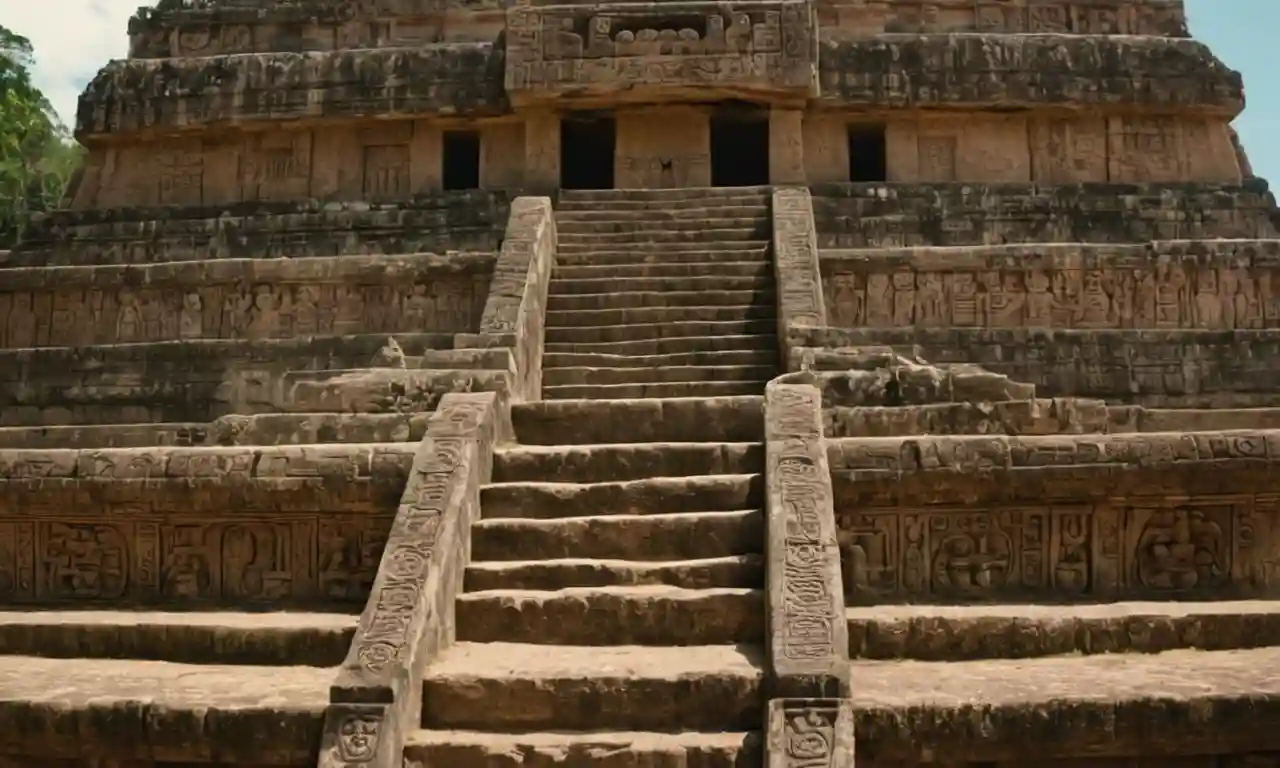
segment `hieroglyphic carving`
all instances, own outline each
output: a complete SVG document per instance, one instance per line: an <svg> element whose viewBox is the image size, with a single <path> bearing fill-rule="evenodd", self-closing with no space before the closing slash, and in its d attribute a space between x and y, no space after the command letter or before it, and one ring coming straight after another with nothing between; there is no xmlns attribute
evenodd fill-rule
<svg viewBox="0 0 1280 768"><path fill-rule="evenodd" d="M837 18L829 22L823 17L824 26L834 26L833 35L839 37L861 37L889 32L906 33L1000 32L1005 33L1049 32L1091 35L1149 35L1185 37L1187 33L1182 3L1165 0L1136 3L1131 0L1089 0L1085 3L1066 0L904 0L834 0L829 8Z"/></svg>
<svg viewBox="0 0 1280 768"><path fill-rule="evenodd" d="M810 193L807 188L776 188L772 196L774 255L774 270L778 288L779 316L779 336L785 338L787 327L795 324L821 326L827 323L819 270L817 243Z"/></svg>
<svg viewBox="0 0 1280 768"><path fill-rule="evenodd" d="M826 695L847 679L840 660L847 658L846 624L840 620L844 600L839 575L839 555L832 509L832 496L821 429L821 393L815 386L770 384L766 393L766 432L769 538L771 555L769 565L769 601L773 671L783 689L795 694Z"/></svg>
<svg viewBox="0 0 1280 768"><path fill-rule="evenodd" d="M591 6L513 6L508 12L505 87L516 104L584 93L583 85L614 93L670 86L723 86L769 92L810 91L816 84L816 30L812 4L792 0L722 5L699 2L667 3L660 7L619 6L603 11Z"/></svg>
<svg viewBox="0 0 1280 768"><path fill-rule="evenodd" d="M83 290L71 285L47 282L40 290L0 294L0 348L169 341L181 339L288 338L303 335L339 333L470 332L479 324L479 310L487 296L483 282L466 273L434 277L427 273L407 280L398 272L394 283L368 284L332 282L341 275L326 276L323 282L298 282L282 275L288 282L259 282L255 284L209 278L193 268L187 276L195 285L170 284L112 290Z"/></svg>
<svg viewBox="0 0 1280 768"><path fill-rule="evenodd" d="M1117 329L1132 328L1194 328L1224 330L1280 327L1280 308L1269 287L1280 280L1270 259L1259 259L1259 267L1227 250L1211 259L1190 255L1179 261L1146 246L1108 246L1100 249L1078 246L1048 246L1039 253L1035 247L974 248L963 257L954 253L944 272L930 250L877 251L876 258L861 258L862 252L825 252L823 259L825 304L832 324L843 327L1028 327Z"/></svg>
<svg viewBox="0 0 1280 768"><path fill-rule="evenodd" d="M769 702L768 729L768 768L853 768L855 753L852 707L847 700L834 699L775 699Z"/></svg>
<svg viewBox="0 0 1280 768"><path fill-rule="evenodd" d="M981 510L947 506L916 509L843 509L839 520L846 592L850 603L865 604L889 600L993 601L1051 596L1055 599L1207 594L1224 589L1267 595L1279 587L1274 564L1280 560L1280 540L1270 536L1269 498L1237 495L1186 499L1113 499L1104 504L1054 504L1041 507L1010 505Z"/></svg>
<svg viewBox="0 0 1280 768"><path fill-rule="evenodd" d="M184 523L157 508L126 505L117 511L125 520L111 523L69 518L57 509L35 510L21 518L0 518L0 603L34 604L112 601L127 604L154 604L175 600L199 604L348 604L365 599L377 564L371 558L343 560L325 552L364 552L384 537L391 520L389 515L363 515L338 519L283 512L271 520L226 519Z"/></svg>
<svg viewBox="0 0 1280 768"><path fill-rule="evenodd" d="M1113 117L1108 119L1109 182L1144 182L1151 183L1183 181L1187 178L1187 149L1182 142L1182 121L1171 117Z"/></svg>

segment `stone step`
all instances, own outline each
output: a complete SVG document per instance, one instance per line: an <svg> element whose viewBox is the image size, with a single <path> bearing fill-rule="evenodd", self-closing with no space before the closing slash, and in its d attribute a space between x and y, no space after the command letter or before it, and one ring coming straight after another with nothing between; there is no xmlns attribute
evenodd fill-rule
<svg viewBox="0 0 1280 768"><path fill-rule="evenodd" d="M516 561L575 557L651 561L702 559L762 553L764 545L764 521L760 510L635 515L625 514L554 519L482 519L472 527L472 559L476 561Z"/></svg>
<svg viewBox="0 0 1280 768"><path fill-rule="evenodd" d="M732 253L749 253L753 256L770 252L772 245L771 240L763 238L755 241L725 241L702 243L693 242L685 243L665 243L658 247L652 247L629 245L614 246L584 243L557 243L557 257L566 254L574 255L601 254L605 256L626 254L639 255L672 254L690 255L695 254L706 254L706 260L713 261Z"/></svg>
<svg viewBox="0 0 1280 768"><path fill-rule="evenodd" d="M715 291L663 291L611 292L592 294L560 294L549 296L547 306L549 316L559 312L578 311L670 308L675 309L695 309L713 307L745 307L749 306L766 307L773 311L776 306L776 294L771 290L719 290Z"/></svg>
<svg viewBox="0 0 1280 768"><path fill-rule="evenodd" d="M754 304L719 306L691 306L620 308L573 310L549 310L546 314L546 327L586 327L620 325L638 325L675 322L716 322L766 319L775 320L777 310L775 305L771 302L766 304Z"/></svg>
<svg viewBox="0 0 1280 768"><path fill-rule="evenodd" d="M705 249L687 250L664 248L660 251L642 248L629 248L621 250L607 250L587 248L557 248L555 262L558 266L592 265L628 265L658 263L695 263L707 265L709 269L718 263L733 261L762 261L772 264L774 258L766 245L746 243L744 248L709 250Z"/></svg>
<svg viewBox="0 0 1280 768"><path fill-rule="evenodd" d="M728 261L709 264L674 262L646 263L626 265L609 264L605 265L557 266L552 276L551 285L563 280L636 278L709 277L745 277L772 276L773 265L769 262L762 260L748 261ZM718 290L733 290L736 288L721 288Z"/></svg>
<svg viewBox="0 0 1280 768"><path fill-rule="evenodd" d="M728 215L718 212L712 212L703 218L631 217L615 214L583 220L579 219L563 220L557 219L557 239L569 235L600 235L621 233L662 231L671 233L686 232L750 230L756 232L756 239L763 239L771 234L771 220L768 216L752 215Z"/></svg>
<svg viewBox="0 0 1280 768"><path fill-rule="evenodd" d="M705 270L700 274L673 276L631 277L609 277L600 272L585 278L554 278L549 283L549 297L564 295L597 294L612 291L620 293L647 292L681 292L713 290L765 292L774 290L774 280L770 270L756 266L743 275L719 274L714 270ZM742 266L747 262L736 262Z"/></svg>
<svg viewBox="0 0 1280 768"><path fill-rule="evenodd" d="M690 366L642 368L632 367L610 368L581 367L545 368L543 374L543 386L582 385L609 385L719 381L768 381L777 375L777 365L758 366Z"/></svg>
<svg viewBox="0 0 1280 768"><path fill-rule="evenodd" d="M722 186L665 188L586 190L564 190L559 193L557 206L567 202L611 203L624 202L651 202L688 204L690 200L701 200L714 201L741 198L751 198L766 202L771 199L772 187L767 185L749 186Z"/></svg>
<svg viewBox="0 0 1280 768"><path fill-rule="evenodd" d="M759 474L653 478L595 483L551 482L496 483L484 486L481 491L482 515L485 520L512 519L557 519L581 517L597 517L611 514L636 516L759 508L763 503L763 477Z"/></svg>
<svg viewBox="0 0 1280 768"><path fill-rule="evenodd" d="M422 717L425 728L501 731L624 729L674 732L695 730L745 730L758 727L763 717L761 651L750 646L620 647L555 646L508 643L457 643L424 674Z"/></svg>
<svg viewBox="0 0 1280 768"><path fill-rule="evenodd" d="M546 372L553 369L573 368L641 369L650 368L756 366L776 368L778 355L774 349L759 350L741 350L693 352L659 355L622 355L602 353L561 353L543 354L544 377ZM0 430L0 442L5 438Z"/></svg>
<svg viewBox="0 0 1280 768"><path fill-rule="evenodd" d="M464 586L468 592L508 589L513 590L552 590L579 587L666 586L692 590L719 588L758 588L764 583L765 573L764 558L759 555L736 555L724 557L694 560L659 562L643 562L571 558L551 560L504 562L471 562L466 568Z"/></svg>
<svg viewBox="0 0 1280 768"><path fill-rule="evenodd" d="M459 596L456 605L457 640L473 642L513 642L552 645L602 646L607 645L678 646L730 644L742 642L763 643L766 624L764 590L757 588L712 588L694 589L655 585L647 586L575 587L544 591L505 589L470 593Z"/></svg>
<svg viewBox="0 0 1280 768"><path fill-rule="evenodd" d="M598 220L642 222L661 222L687 220L703 220L728 217L770 220L771 206L766 202L736 202L722 203L708 200L704 205L681 204L677 207L668 207L641 209L622 209L611 207L556 209L555 214L557 229L569 224L594 222Z"/></svg>
<svg viewBox="0 0 1280 768"><path fill-rule="evenodd" d="M75 765L165 765L214 763L224 765L314 765L325 711L337 669L302 666L210 666L151 661L103 659L52 659L29 656L0 656L0 755L21 755L32 766Z"/></svg>
<svg viewBox="0 0 1280 768"><path fill-rule="evenodd" d="M542 393L544 399L617 399L650 398L661 399L695 397L716 397L750 395L762 395L768 380L754 382L729 381L725 382L712 381L681 383L598 385L568 385L544 387Z"/></svg>
<svg viewBox="0 0 1280 768"><path fill-rule="evenodd" d="M1076 757L1092 761L1139 757L1155 762L1158 756L1223 755L1280 750L1280 673L1280 646L1252 650L1222 651L1178 650L1155 654L1112 654L952 662L860 661L851 664L852 699L859 764L879 765L935 764L938 755L947 755L952 764L1048 765L1050 760Z"/></svg>
<svg viewBox="0 0 1280 768"><path fill-rule="evenodd" d="M763 472L764 446L760 442L710 443L624 443L560 446L523 446L496 450L493 457L493 482L498 483L523 482L561 482L584 483L636 480L658 477L682 477Z"/></svg>
<svg viewBox="0 0 1280 768"><path fill-rule="evenodd" d="M758 241L768 236L769 232L760 226L737 226L721 228L691 228L686 230L663 228L638 229L633 227L627 227L626 231L557 233L557 243L571 244L614 245L649 245L671 243L704 243L724 241Z"/></svg>
<svg viewBox="0 0 1280 768"><path fill-rule="evenodd" d="M763 738L759 731L680 732L676 733L599 731L514 734L450 730L418 730L407 734L404 752L407 765L435 768L495 768L513 766L524 768L729 768L757 768L764 764Z"/></svg>
<svg viewBox="0 0 1280 768"><path fill-rule="evenodd" d="M659 339L713 336L735 336L753 334L770 334L775 332L777 324L773 318L759 318L755 319L706 321L708 320L674 321L646 324L620 324L589 327L547 327L544 336L546 343L559 344L610 343Z"/></svg>
<svg viewBox="0 0 1280 768"><path fill-rule="evenodd" d="M753 442L763 440L763 400L759 397L723 397L670 399L546 401L512 404L512 418L518 442L531 445L559 445L646 442ZM604 355L582 355L558 353L543 358L567 362L608 357ZM689 355L724 356L774 354L760 352L726 352L722 353L685 353ZM653 360L657 365L663 357L621 358L621 360Z"/></svg>
<svg viewBox="0 0 1280 768"><path fill-rule="evenodd" d="M878 606L847 609L851 656L859 658L940 661L1004 658L1026 658L1069 654L1152 653L1178 649L1227 650L1280 645L1280 601L1225 601L1217 602L1126 602L1092 605L1068 605Z"/></svg>
<svg viewBox="0 0 1280 768"><path fill-rule="evenodd" d="M53 658L119 658L200 664L337 666L341 664L352 641L358 615L293 612L264 613L222 612L161 612L97 610L44 610L0 613L0 646L5 653Z"/></svg>
<svg viewBox="0 0 1280 768"><path fill-rule="evenodd" d="M747 334L655 339L648 339L628 342L588 343L547 343L544 347L544 354L608 354L632 356L668 355L703 352L758 351L767 350L776 355L778 351L777 337L771 334Z"/></svg>

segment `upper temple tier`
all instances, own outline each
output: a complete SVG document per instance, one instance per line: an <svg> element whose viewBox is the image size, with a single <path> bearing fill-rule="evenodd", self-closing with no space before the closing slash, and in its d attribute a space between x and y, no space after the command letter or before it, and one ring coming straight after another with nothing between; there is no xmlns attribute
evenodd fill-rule
<svg viewBox="0 0 1280 768"><path fill-rule="evenodd" d="M140 12L131 23L131 58L110 63L90 83L80 100L75 134L91 150L68 203L77 209L147 205L223 205L240 201L392 201L459 188L546 190L561 187L668 187L856 181L1014 183L1240 183L1245 164L1228 124L1245 106L1242 79L1188 34L1181 0L930 0L745 0L541 5L480 0L187 0Z"/></svg>

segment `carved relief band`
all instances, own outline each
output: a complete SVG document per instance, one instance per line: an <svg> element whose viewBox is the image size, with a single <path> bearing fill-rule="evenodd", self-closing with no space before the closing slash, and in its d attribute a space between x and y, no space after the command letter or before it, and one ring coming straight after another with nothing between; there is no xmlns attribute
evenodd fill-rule
<svg viewBox="0 0 1280 768"><path fill-rule="evenodd" d="M774 271L778 295L778 335L785 345L788 337L787 330L791 325L825 326L828 322L824 304L811 199L808 189L800 187L774 189L772 200ZM790 360L789 350L783 349L783 359Z"/></svg>
<svg viewBox="0 0 1280 768"><path fill-rule="evenodd" d="M1280 499L1266 480L1280 456L1280 431L1056 436L1051 437L861 438L830 441L846 596L851 604L924 601L964 603L1009 600L1197 599L1210 597L1273 597L1280 592ZM933 504L943 486L974 500L966 505Z"/></svg>
<svg viewBox="0 0 1280 768"><path fill-rule="evenodd" d="M508 11L505 86L515 106L565 98L650 99L701 100L714 93L796 99L811 96L816 86L817 39L815 14L809 0L782 0L778 2L680 2L659 4L622 3L591 6L516 6Z"/></svg>
<svg viewBox="0 0 1280 768"><path fill-rule="evenodd" d="M853 0L825 0L818 5L823 27L833 27L833 36L837 38L867 37L887 33L938 33L972 32L1099 35L1149 35L1165 37L1188 37L1183 0L1146 0L1138 4L1130 0L1086 0L1074 2L1063 0Z"/></svg>
<svg viewBox="0 0 1280 768"><path fill-rule="evenodd" d="M14 348L171 341L198 339L261 339L349 333L458 333L475 331L487 296L494 255L465 253L440 256L426 254L380 257L352 257L253 261L184 262L140 267L71 268L54 271L38 268L12 270L0 290L0 348Z"/></svg>
<svg viewBox="0 0 1280 768"><path fill-rule="evenodd" d="M891 328L918 327L1234 330L1280 328L1280 249L1275 241L1170 241L1130 245L1049 244L1022 246L899 249L822 252L823 289L832 324L843 327Z"/></svg>
<svg viewBox="0 0 1280 768"><path fill-rule="evenodd" d="M848 691L848 643L839 570L839 558L829 473L821 429L821 391L812 386L770 383L766 390L766 463L768 538L768 597L771 675L774 679L774 691L785 696L840 696Z"/></svg>

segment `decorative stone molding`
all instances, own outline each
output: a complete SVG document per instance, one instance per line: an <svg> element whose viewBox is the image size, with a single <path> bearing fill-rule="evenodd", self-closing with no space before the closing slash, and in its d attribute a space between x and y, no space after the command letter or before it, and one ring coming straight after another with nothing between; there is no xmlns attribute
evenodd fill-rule
<svg viewBox="0 0 1280 768"><path fill-rule="evenodd" d="M787 331L793 326L823 326L827 325L811 196L807 187L782 187L774 190L772 199L774 270L778 296L778 334L782 348L783 359L790 365L791 355Z"/></svg>
<svg viewBox="0 0 1280 768"><path fill-rule="evenodd" d="M495 269L477 334L460 334L454 339L457 348L510 348L514 359L515 378L512 396L522 400L538 400L541 392L541 363L544 335L545 312L550 276L555 263L556 231L551 201L546 197L519 197L513 202L504 240Z"/></svg>
<svg viewBox="0 0 1280 768"><path fill-rule="evenodd" d="M421 442L386 545L376 579L346 659L331 690L319 765L323 768L345 766L400 767L404 731L416 727L421 709L421 678L426 664L453 641L453 605L469 555L469 529L479 514L479 488L491 477L493 443L511 436L511 426L497 393L452 394L444 396Z"/></svg>
<svg viewBox="0 0 1280 768"><path fill-rule="evenodd" d="M847 628L844 616L844 600L830 476L822 429L822 393L814 386L771 382L766 389L765 406L768 543L768 604L770 631L769 673L774 696L805 697L847 696L849 675Z"/></svg>
<svg viewBox="0 0 1280 768"><path fill-rule="evenodd" d="M767 768L853 768L855 755L853 711L850 702L838 699L775 699L769 702L767 722Z"/></svg>
<svg viewBox="0 0 1280 768"><path fill-rule="evenodd" d="M624 3L589 5L516 6L507 11L505 89L515 107L570 98L574 100L697 101L709 98L751 95L773 100L803 100L817 94L817 17L811 0L768 0L749 2L714 3L706 2ZM690 20L696 17L702 22L696 30Z"/></svg>

